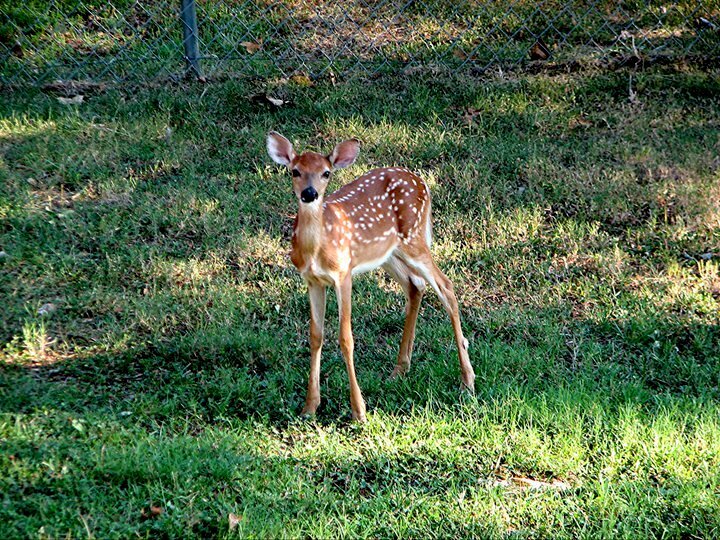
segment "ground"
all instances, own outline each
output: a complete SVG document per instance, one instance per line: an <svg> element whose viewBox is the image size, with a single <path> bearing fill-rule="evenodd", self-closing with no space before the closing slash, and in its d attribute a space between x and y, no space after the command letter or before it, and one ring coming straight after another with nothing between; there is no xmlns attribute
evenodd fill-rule
<svg viewBox="0 0 720 540"><path fill-rule="evenodd" d="M663 65L474 75L420 70L359 83L273 81L269 92L291 102L278 107L254 98L259 83L243 80L87 89L83 104L65 105L51 91L6 92L0 101L0 330L0 537L317 537L460 536L536 538L711 538L720 535L720 82L718 72L678 63ZM414 362L406 379L389 381L403 324L403 297L397 286L378 271L355 280L353 315L358 377L370 410L366 426L350 423L347 377L337 343L337 308L331 294L321 378L323 401L316 419L300 421L309 360L307 291L288 258L294 199L289 176L265 156L265 134L273 128L290 137L298 149L330 150L338 140L357 136L363 145L357 164L338 173L331 190L374 166L406 166L423 176L433 192L435 259L455 284L477 380L475 397L463 396L450 323L436 297L427 294L419 317Z"/></svg>

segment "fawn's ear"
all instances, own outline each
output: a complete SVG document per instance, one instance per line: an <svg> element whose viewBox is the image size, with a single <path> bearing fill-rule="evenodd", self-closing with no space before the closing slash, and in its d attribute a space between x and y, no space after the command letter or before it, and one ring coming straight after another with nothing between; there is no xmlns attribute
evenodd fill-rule
<svg viewBox="0 0 720 540"><path fill-rule="evenodd" d="M343 168L352 164L357 157L360 147L360 142L356 139L353 138L340 143L335 147L332 153L328 158L334 168Z"/></svg>
<svg viewBox="0 0 720 540"><path fill-rule="evenodd" d="M290 141L275 131L269 131L267 138L267 150L269 155L272 159L275 162L282 165L289 166L295 156L294 150Z"/></svg>

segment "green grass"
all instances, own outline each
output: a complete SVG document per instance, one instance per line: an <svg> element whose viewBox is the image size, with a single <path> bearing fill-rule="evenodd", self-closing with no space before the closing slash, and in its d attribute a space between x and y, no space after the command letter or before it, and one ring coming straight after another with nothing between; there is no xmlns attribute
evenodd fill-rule
<svg viewBox="0 0 720 540"><path fill-rule="evenodd" d="M637 100L629 100L629 71L477 79L423 72L356 85L299 87L278 80L271 89L294 103L272 111L247 98L258 89L242 81L148 89L118 88L87 96L83 105L67 107L43 92L4 94L0 104L0 329L0 537L345 537L712 538L720 535L720 92L719 74L657 66L631 75ZM379 272L356 279L353 312L358 377L370 410L366 426L350 424L347 380L337 341L337 307L331 294L321 380L324 401L315 420L299 421L308 369L308 306L303 284L288 259L290 225L295 209L289 178L265 156L264 137L269 128L281 131L300 147L328 150L341 138L358 137L364 142L358 164L338 174L335 186L376 165L406 165L426 178L434 195L435 257L456 286L477 380L475 398L462 397L450 323L435 296L428 294L421 310L413 365L406 379L389 381L402 329L403 294ZM43 316L37 310L50 302L56 309Z"/></svg>
<svg viewBox="0 0 720 540"><path fill-rule="evenodd" d="M468 1L427 0L423 2L339 2L328 0L268 2L252 1L205 0L196 4L202 69L209 78L247 72L262 78L297 75L323 76L329 72L358 77L379 71L392 73L408 65L439 65L452 69L468 64L479 69L511 66L529 60L529 51L540 36L555 60L563 62L603 62L636 54L649 61L691 55L713 59L720 48L720 35L716 30L720 13L717 0L637 1L595 0L591 3L574 0L515 0L510 4L502 0ZM99 0L27 0L0 6L0 82L21 86L25 84L53 84L55 80L103 83L107 81L149 81L175 79L183 73L182 26L178 18L179 0L157 0L141 3L130 0L115 0L110 3Z"/></svg>

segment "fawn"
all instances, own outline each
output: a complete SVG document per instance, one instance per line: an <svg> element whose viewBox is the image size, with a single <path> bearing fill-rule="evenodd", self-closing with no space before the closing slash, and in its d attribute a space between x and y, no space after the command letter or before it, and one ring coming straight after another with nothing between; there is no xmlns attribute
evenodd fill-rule
<svg viewBox="0 0 720 540"><path fill-rule="evenodd" d="M352 139L339 143L329 156L309 151L297 156L290 141L272 130L267 136L267 151L276 163L287 166L291 173L294 192L299 201L299 209L294 223L291 260L307 283L311 310L310 337L311 358L308 390L302 415L313 415L320 402L319 374L324 325L327 286L335 287L340 320L340 346L349 378L352 416L355 421L365 422L366 407L356 378L353 357L354 342L351 327L351 295L353 275L382 267L401 285L407 299L405 323L397 361L391 377L404 375L409 368L419 307L427 282L435 290L451 319L457 344L463 387L473 393L475 376L468 355L468 343L462 332L457 302L451 281L438 269L431 255L431 209L429 189L421 178L404 168L379 168L370 171L326 197L325 192L332 171L352 164L359 153L359 140Z"/></svg>

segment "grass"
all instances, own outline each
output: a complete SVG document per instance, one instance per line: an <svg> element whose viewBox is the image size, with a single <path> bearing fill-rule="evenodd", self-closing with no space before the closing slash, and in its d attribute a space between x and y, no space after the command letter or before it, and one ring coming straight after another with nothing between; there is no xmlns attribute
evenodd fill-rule
<svg viewBox="0 0 720 540"><path fill-rule="evenodd" d="M529 59L529 51L540 37L556 61L605 63L634 54L652 61L692 55L714 59L720 46L720 35L716 32L720 10L716 0L661 2L596 0L592 3L564 0L514 0L512 4L497 0L482 2L349 2L288 0L274 3L212 1L198 2L197 15L202 71L211 78L229 73L252 73L262 78L297 75L314 77L332 73L362 76L380 71L391 73L408 66L433 64L453 69L467 65L483 70L501 65L506 69ZM176 0L156 0L142 4L129 0L115 0L111 3L94 0L29 0L0 6L0 81L9 85L52 84L57 80L134 82L175 79L183 72L182 30Z"/></svg>
<svg viewBox="0 0 720 540"><path fill-rule="evenodd" d="M0 537L330 537L459 536L533 538L711 538L720 535L720 264L720 86L718 74L681 66L657 66L644 71L584 72L471 79L458 75L420 72L353 85L302 87L276 80L270 91L293 102L273 110L247 98L258 90L243 80L150 89L122 87L91 95L80 106L66 106L42 92L6 93L0 103L0 339L4 343L0 371ZM302 147L329 149L340 139L355 136L364 141L358 164L338 174L335 187L374 165L405 165L422 174L434 193L435 257L456 286L477 379L477 396L462 397L450 325L437 299L429 293L421 310L413 365L406 379L389 381L401 333L403 300L399 288L380 273L356 279L354 314L357 371L370 411L367 425L350 424L346 374L337 343L337 307L331 294L322 370L323 405L313 421L300 421L308 364L308 308L303 284L287 257L294 205L289 178L265 156L264 135L272 127Z"/></svg>

